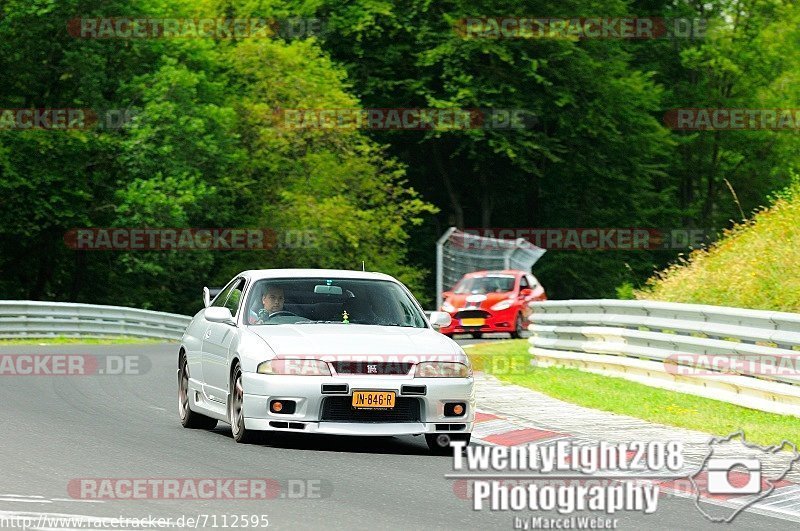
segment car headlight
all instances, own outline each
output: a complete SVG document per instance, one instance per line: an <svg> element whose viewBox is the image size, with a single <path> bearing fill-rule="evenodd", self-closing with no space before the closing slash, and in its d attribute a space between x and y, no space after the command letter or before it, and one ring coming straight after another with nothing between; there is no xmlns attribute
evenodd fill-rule
<svg viewBox="0 0 800 531"><path fill-rule="evenodd" d="M511 299L507 299L497 303L491 307L491 310L496 311L504 310L510 308L513 302L513 300Z"/></svg>
<svg viewBox="0 0 800 531"><path fill-rule="evenodd" d="M456 309L452 304L447 301L445 301L442 306L441 310L450 313L456 311Z"/></svg>
<svg viewBox="0 0 800 531"><path fill-rule="evenodd" d="M456 362L439 362L433 361L419 363L416 368L415 377L423 377L466 378L472 376L472 371L470 367L462 363Z"/></svg>
<svg viewBox="0 0 800 531"><path fill-rule="evenodd" d="M328 365L324 360L308 359L274 359L259 364L256 371L261 374L280 375L307 376L332 376Z"/></svg>

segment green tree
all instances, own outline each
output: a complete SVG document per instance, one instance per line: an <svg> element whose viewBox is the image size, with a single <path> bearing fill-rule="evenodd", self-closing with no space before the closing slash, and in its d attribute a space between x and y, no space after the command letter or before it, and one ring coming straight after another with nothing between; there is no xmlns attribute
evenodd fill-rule
<svg viewBox="0 0 800 531"><path fill-rule="evenodd" d="M120 129L0 131L0 191L4 199L0 222L0 286L2 297L65 300L118 304L190 313L198 309L202 284L219 285L239 270L263 267L355 267L364 259L369 267L398 275L419 291L421 272L407 262L405 251L409 227L419 222L420 214L434 211L404 181L402 167L373 142L357 131L290 131L274 121L274 108L358 103L348 92L344 71L334 66L312 40L292 42L262 39L76 39L67 33L67 21L76 16L141 15L179 17L214 15L213 6L159 1L106 3L77 1L57 3L6 2L0 33L0 65L8 75L0 90L5 107L128 109L133 119ZM276 230L303 229L314 231L318 245L311 248L278 248L260 252L173 251L77 252L64 245L64 234L74 227L256 227Z"/></svg>

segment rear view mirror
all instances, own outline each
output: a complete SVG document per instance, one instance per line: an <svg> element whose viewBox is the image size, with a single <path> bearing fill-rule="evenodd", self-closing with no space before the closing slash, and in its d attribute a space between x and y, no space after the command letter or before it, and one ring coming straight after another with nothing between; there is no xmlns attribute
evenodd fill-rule
<svg viewBox="0 0 800 531"><path fill-rule="evenodd" d="M449 313L439 311L435 311L431 313L429 320L432 326L437 328L442 327L448 326L451 322L451 317Z"/></svg>
<svg viewBox="0 0 800 531"><path fill-rule="evenodd" d="M215 306L206 308L205 313L205 319L211 322L233 324L235 323L232 315L230 310L227 307Z"/></svg>
<svg viewBox="0 0 800 531"><path fill-rule="evenodd" d="M314 288L314 293L320 294L337 295L342 295L343 291L340 286L324 285L316 285Z"/></svg>
<svg viewBox="0 0 800 531"><path fill-rule="evenodd" d="M204 307L207 308L209 307L211 300L209 287L204 287L203 290L203 297Z"/></svg>

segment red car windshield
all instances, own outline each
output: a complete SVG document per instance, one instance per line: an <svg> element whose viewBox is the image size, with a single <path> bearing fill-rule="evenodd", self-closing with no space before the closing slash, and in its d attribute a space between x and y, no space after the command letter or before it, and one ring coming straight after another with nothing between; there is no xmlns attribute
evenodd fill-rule
<svg viewBox="0 0 800 531"><path fill-rule="evenodd" d="M483 277L473 277L462 279L456 286L454 290L454 294L479 294L508 292L513 290L515 281L514 276L485 276Z"/></svg>

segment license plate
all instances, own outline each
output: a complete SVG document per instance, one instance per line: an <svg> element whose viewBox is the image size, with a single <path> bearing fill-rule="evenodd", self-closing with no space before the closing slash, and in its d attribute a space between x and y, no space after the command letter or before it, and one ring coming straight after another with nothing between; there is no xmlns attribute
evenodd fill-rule
<svg viewBox="0 0 800 531"><path fill-rule="evenodd" d="M461 319L461 322L462 326L483 326L485 323L485 319L481 318L464 318L466 319Z"/></svg>
<svg viewBox="0 0 800 531"><path fill-rule="evenodd" d="M354 391L352 399L352 405L354 408L375 409L389 409L395 407L395 392L361 391Z"/></svg>

